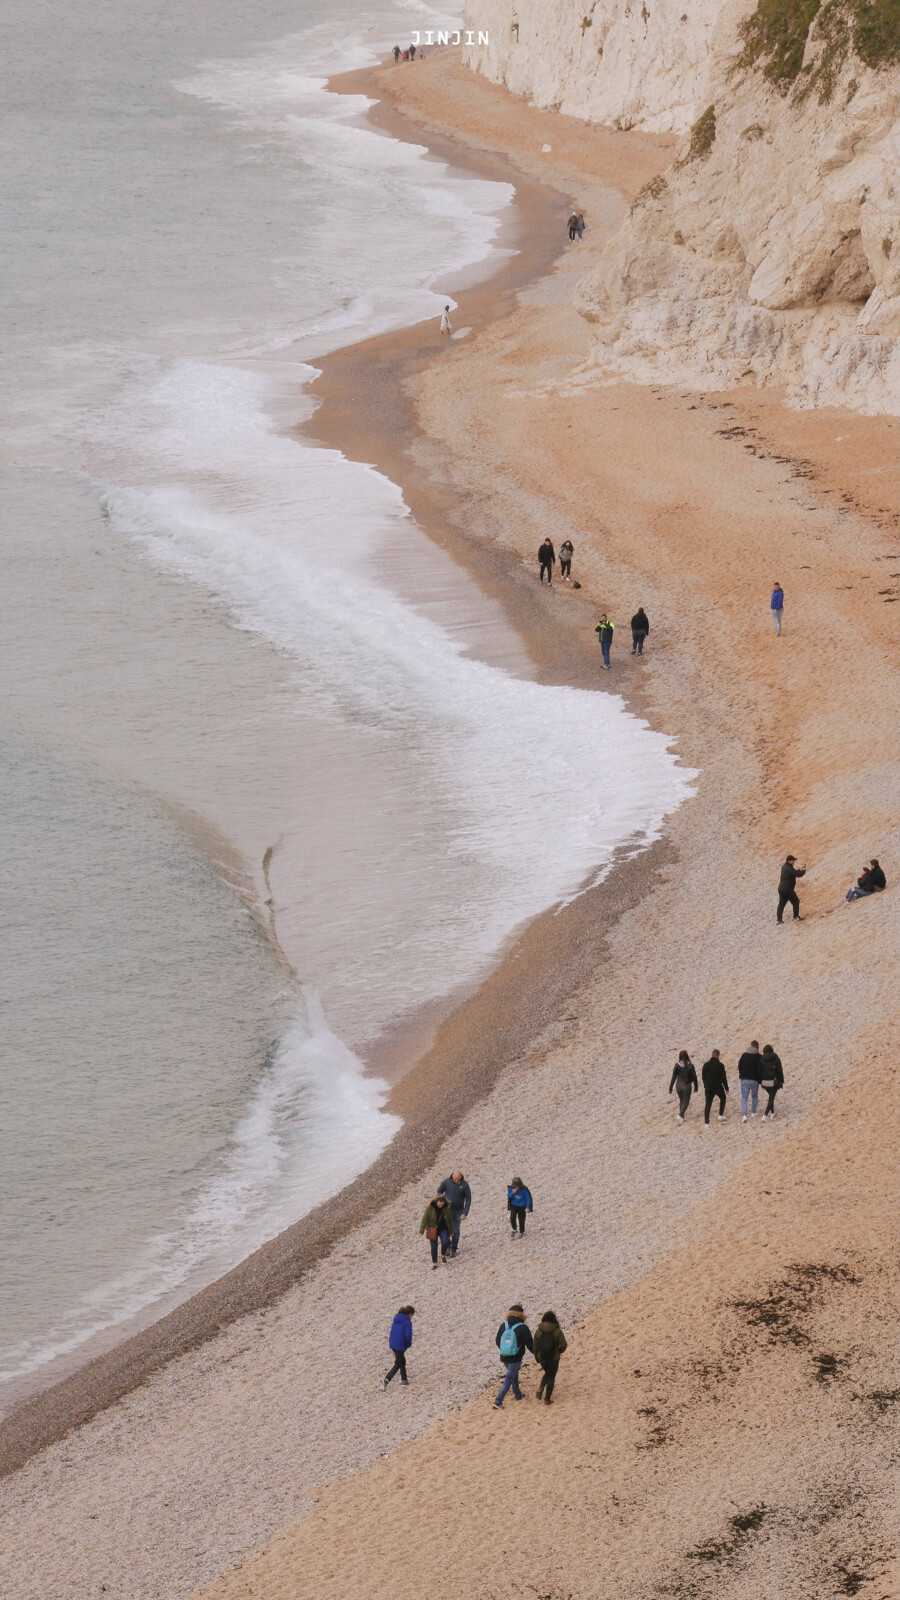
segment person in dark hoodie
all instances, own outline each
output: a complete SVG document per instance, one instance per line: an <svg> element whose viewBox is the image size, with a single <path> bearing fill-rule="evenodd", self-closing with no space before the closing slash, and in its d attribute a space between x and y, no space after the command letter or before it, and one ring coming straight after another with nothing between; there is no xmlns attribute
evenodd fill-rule
<svg viewBox="0 0 900 1600"><path fill-rule="evenodd" d="M408 1305L400 1308L393 1320L389 1336L389 1347L395 1358L393 1365L382 1380L382 1391L386 1388L398 1372L403 1386L409 1386L406 1368L406 1353L412 1344L413 1334L411 1318L415 1313L415 1307Z"/></svg>
<svg viewBox="0 0 900 1600"><path fill-rule="evenodd" d="M450 1237L449 1256L454 1259L458 1251L461 1220L468 1216L471 1205L471 1190L461 1171L455 1170L450 1177L439 1185L438 1193L444 1195L448 1201L451 1209L453 1225Z"/></svg>
<svg viewBox="0 0 900 1600"><path fill-rule="evenodd" d="M498 1330L495 1341L500 1352L500 1358L506 1369L504 1380L493 1404L495 1409L502 1409L504 1399L511 1386L514 1397L518 1401L524 1398L519 1387L519 1372L526 1350L533 1351L533 1338L525 1320L524 1308L517 1303L510 1308L505 1320Z"/></svg>
<svg viewBox="0 0 900 1600"><path fill-rule="evenodd" d="M524 1184L520 1177L514 1176L511 1183L508 1187L508 1209L513 1238L515 1238L517 1227L520 1235L524 1237L526 1212L533 1213L533 1199L530 1191Z"/></svg>
<svg viewBox="0 0 900 1600"><path fill-rule="evenodd" d="M718 1098L719 1104L718 1120L724 1120L726 1100L729 1089L725 1067L720 1058L719 1049L714 1049L709 1060L702 1066L701 1077L705 1093L704 1126L709 1126L711 1108L714 1100Z"/></svg>
<svg viewBox="0 0 900 1600"><path fill-rule="evenodd" d="M555 1313L549 1309L543 1315L533 1337L533 1354L543 1373L536 1397L539 1401L543 1398L546 1404L551 1404L554 1386L561 1356L567 1348L567 1343Z"/></svg>
<svg viewBox="0 0 900 1600"><path fill-rule="evenodd" d="M546 537L540 546L538 552L538 557L540 569L540 580L543 584L545 572L548 584L552 584L552 568L556 559L554 547L550 538Z"/></svg>
<svg viewBox="0 0 900 1600"><path fill-rule="evenodd" d="M849 904L857 898L865 897L877 892L883 891L886 887L886 878L877 858L872 858L867 867L858 879L856 886L847 892L846 899Z"/></svg>
<svg viewBox="0 0 900 1600"><path fill-rule="evenodd" d="M805 875L806 868L796 866L796 857L789 853L781 868L778 890L778 904L776 918L778 924L782 924L783 914L787 904L792 904L794 920L803 920L800 914L799 901L796 891L796 881Z"/></svg>
<svg viewBox="0 0 900 1600"><path fill-rule="evenodd" d="M748 1099L751 1105L751 1115L755 1117L757 1113L759 1087L762 1065L758 1041L753 1040L748 1051L743 1052L739 1060L738 1069L741 1086L741 1104L742 1122L746 1123Z"/></svg>
<svg viewBox="0 0 900 1600"><path fill-rule="evenodd" d="M642 655L644 643L650 631L650 624L642 605L631 619L631 627L633 644L632 649L632 654Z"/></svg>
<svg viewBox="0 0 900 1600"><path fill-rule="evenodd" d="M784 1083L784 1075L781 1061L770 1043L763 1047L760 1059L760 1086L766 1090L768 1097L764 1117L775 1116L774 1104L776 1095Z"/></svg>
<svg viewBox="0 0 900 1600"><path fill-rule="evenodd" d="M451 1207L445 1195L439 1193L428 1204L421 1220L419 1232L427 1237L430 1246L433 1269L437 1268L438 1243L441 1249L441 1259L446 1263L453 1223Z"/></svg>
<svg viewBox="0 0 900 1600"><path fill-rule="evenodd" d="M692 1090L699 1087L695 1068L686 1050L681 1050L671 1075L669 1096L677 1086L679 1105L678 1123L683 1124L686 1111L690 1102Z"/></svg>

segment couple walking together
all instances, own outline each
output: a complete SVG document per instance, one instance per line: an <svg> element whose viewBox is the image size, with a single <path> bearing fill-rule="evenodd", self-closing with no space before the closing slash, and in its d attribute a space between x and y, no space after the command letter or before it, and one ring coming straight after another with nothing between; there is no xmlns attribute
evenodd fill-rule
<svg viewBox="0 0 900 1600"><path fill-rule="evenodd" d="M506 1369L504 1378L494 1402L494 1409L502 1409L504 1400L510 1388L516 1401L525 1399L519 1385L519 1373L526 1351L530 1351L544 1373L535 1398L551 1405L560 1359L567 1347L567 1342L553 1310L545 1311L533 1336L527 1324L523 1307L517 1303L510 1308L496 1335L496 1342L502 1362Z"/></svg>

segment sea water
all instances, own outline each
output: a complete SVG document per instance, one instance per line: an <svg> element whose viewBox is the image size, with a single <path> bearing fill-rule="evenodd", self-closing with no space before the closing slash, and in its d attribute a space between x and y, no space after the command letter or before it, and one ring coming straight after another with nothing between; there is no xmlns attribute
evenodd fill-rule
<svg viewBox="0 0 900 1600"><path fill-rule="evenodd" d="M12 2L3 15L5 247L3 626L0 642L4 946L0 1381L8 1404L223 1270L365 1169L396 1132L383 1085L364 1070L373 1041L418 1007L473 981L526 920L601 875L621 842L650 840L689 787L668 746L608 695L540 685L499 610L416 530L397 487L373 470L296 439L289 428L310 415L315 360L328 348L439 312L434 282L496 258L512 190L465 175L365 125L363 100L326 93L327 74L372 61L415 29L452 22L429 7L194 0L180 7Z"/></svg>

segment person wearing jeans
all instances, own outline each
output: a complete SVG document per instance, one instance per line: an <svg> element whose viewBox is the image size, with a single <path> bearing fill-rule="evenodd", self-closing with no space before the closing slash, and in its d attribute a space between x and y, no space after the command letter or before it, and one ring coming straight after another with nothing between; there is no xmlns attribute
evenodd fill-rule
<svg viewBox="0 0 900 1600"><path fill-rule="evenodd" d="M882 891L886 888L886 877L877 858L873 858L868 866L857 880L857 885L849 890L845 898L849 904L856 899L869 896L874 893Z"/></svg>
<svg viewBox="0 0 900 1600"><path fill-rule="evenodd" d="M776 580L770 602L776 635L780 637L782 630L782 617L784 601L784 594L780 584Z"/></svg>
<svg viewBox="0 0 900 1600"><path fill-rule="evenodd" d="M471 1190L461 1171L455 1169L450 1177L439 1184L438 1193L445 1195L451 1207L452 1219L449 1253L451 1258L455 1258L458 1250L461 1221L468 1216L471 1205Z"/></svg>
<svg viewBox="0 0 900 1600"><path fill-rule="evenodd" d="M632 654L642 655L644 643L649 633L650 625L644 608L641 606L631 620L631 627L633 644L632 649Z"/></svg>
<svg viewBox="0 0 900 1600"><path fill-rule="evenodd" d="M498 1330L495 1341L500 1351L500 1358L506 1368L503 1382L493 1404L495 1409L502 1409L504 1399L511 1387L515 1400L524 1399L519 1386L519 1372L526 1350L533 1350L533 1338L526 1322L523 1308L517 1304L510 1308L507 1317ZM515 1349L508 1354L503 1354L503 1341L511 1343L508 1337L511 1331L515 1336Z"/></svg>
<svg viewBox="0 0 900 1600"><path fill-rule="evenodd" d="M603 659L603 669L610 669L610 650L613 639L614 625L604 612L595 628L601 647Z"/></svg>
<svg viewBox="0 0 900 1600"><path fill-rule="evenodd" d="M750 1102L752 1116L757 1116L759 1087L763 1065L758 1042L755 1040L751 1042L750 1048L741 1055L738 1066L741 1089L741 1105L742 1121L746 1123L748 1102Z"/></svg>

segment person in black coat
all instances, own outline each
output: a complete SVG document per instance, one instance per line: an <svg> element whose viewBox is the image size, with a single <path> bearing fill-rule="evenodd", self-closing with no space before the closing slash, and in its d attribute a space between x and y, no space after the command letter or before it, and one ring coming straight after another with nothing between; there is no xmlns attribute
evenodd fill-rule
<svg viewBox="0 0 900 1600"><path fill-rule="evenodd" d="M547 536L540 546L538 552L538 557L540 568L540 580L542 584L546 573L548 585L552 583L552 568L555 563L556 557L554 547L551 540Z"/></svg>
<svg viewBox="0 0 900 1600"><path fill-rule="evenodd" d="M632 654L642 655L644 643L650 631L650 624L642 605L631 619L631 627L633 644Z"/></svg>
<svg viewBox="0 0 900 1600"><path fill-rule="evenodd" d="M695 1068L686 1050L681 1050L671 1076L669 1094L677 1087L679 1106L678 1122L682 1123L691 1098L692 1090L699 1087Z"/></svg>
<svg viewBox="0 0 900 1600"><path fill-rule="evenodd" d="M886 887L886 878L877 858L872 858L868 866L857 881L857 885L849 890L846 897L848 903L858 898L869 896L873 893L883 891Z"/></svg>
<svg viewBox="0 0 900 1600"><path fill-rule="evenodd" d="M778 890L778 904L776 920L781 925L786 904L792 904L794 920L803 920L800 914L799 901L796 891L796 881L805 875L806 868L796 866L796 856L789 854L782 865Z"/></svg>
<svg viewBox="0 0 900 1600"><path fill-rule="evenodd" d="M714 1100L718 1098L719 1104L718 1120L724 1120L726 1099L729 1089L725 1067L720 1058L719 1049L714 1049L709 1060L702 1067L701 1077L705 1093L704 1126L709 1126L711 1108Z"/></svg>
<svg viewBox="0 0 900 1600"><path fill-rule="evenodd" d="M764 1117L775 1116L774 1104L776 1095L785 1082L782 1064L770 1043L763 1047L760 1059L760 1087L766 1089L768 1097Z"/></svg>
<svg viewBox="0 0 900 1600"><path fill-rule="evenodd" d="M741 1101L742 1123L747 1121L748 1100L750 1102L751 1114L754 1118L757 1114L758 1099L762 1060L760 1053L758 1041L753 1040L748 1050L739 1057L738 1070L741 1087Z"/></svg>

